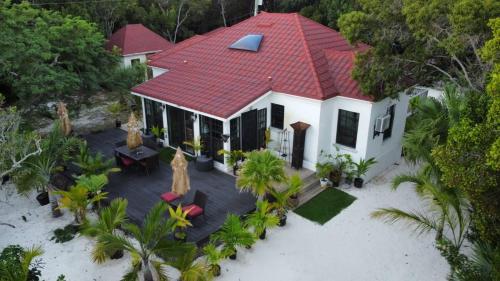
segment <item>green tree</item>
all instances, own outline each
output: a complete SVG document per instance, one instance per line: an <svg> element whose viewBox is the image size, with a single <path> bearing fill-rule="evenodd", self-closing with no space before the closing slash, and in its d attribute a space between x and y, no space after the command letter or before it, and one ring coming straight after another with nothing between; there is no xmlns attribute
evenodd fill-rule
<svg viewBox="0 0 500 281"><path fill-rule="evenodd" d="M34 8L26 2L19 4L13 4L8 1L0 1L0 37L5 39L0 42L0 84L12 90L5 95L12 101L18 100L19 108L24 109L34 108L43 102L50 100L67 99L76 105L90 94L100 89L102 82L111 79L118 66L118 57L104 49L104 38L95 25L77 17L65 16L58 12Z"/></svg>
<svg viewBox="0 0 500 281"><path fill-rule="evenodd" d="M119 250L123 250L129 252L133 258L131 269L123 276L122 280L137 280L141 271L145 281L152 281L153 277L152 268L160 276L161 280L169 280L163 267L164 262L156 257L160 257L165 260L169 260L175 257L179 257L192 246L190 244L186 244L170 240L168 237L172 232L174 221L171 219L166 219L167 204L160 202L153 207L146 216L140 227L132 223L123 223L123 229L135 239L137 243L124 235L118 234L103 233L98 236L98 245L102 246L102 251L113 252Z"/></svg>
<svg viewBox="0 0 500 281"><path fill-rule="evenodd" d="M33 247L28 249L24 249L17 245L11 245L2 250L0 254L0 281L11 281L38 280L41 273L39 270L40 264L35 262L35 258L43 254L41 247Z"/></svg>
<svg viewBox="0 0 500 281"><path fill-rule="evenodd" d="M484 90L486 74L492 65L479 57L480 49L492 35L486 24L488 19L497 17L500 13L500 6L496 1L454 0L445 1L437 0L428 1L424 0L359 0L361 9L341 16L339 26L343 35L353 44L363 42L373 47L369 50L357 56L353 77L359 81L362 91L378 100L388 96L393 97L399 92L415 84L431 84L438 81L448 80L460 86L476 91Z"/></svg>

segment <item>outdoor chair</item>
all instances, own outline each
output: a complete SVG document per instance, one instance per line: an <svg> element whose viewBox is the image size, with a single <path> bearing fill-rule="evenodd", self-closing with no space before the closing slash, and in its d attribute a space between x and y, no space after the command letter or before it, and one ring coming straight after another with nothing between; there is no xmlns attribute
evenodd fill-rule
<svg viewBox="0 0 500 281"><path fill-rule="evenodd" d="M189 219L193 219L201 215L205 216L205 209L208 198L208 196L204 193L198 190L197 190L195 194L193 203L185 206L181 209L184 211L188 211L187 216Z"/></svg>
<svg viewBox="0 0 500 281"><path fill-rule="evenodd" d="M165 193L164 193L160 196L162 200L168 203L170 203L177 200L183 196L177 194L173 192L167 192Z"/></svg>
<svg viewBox="0 0 500 281"><path fill-rule="evenodd" d="M117 152L115 152L115 159L116 163L119 167L126 168L133 166L135 163L136 162L132 159L131 159L128 157L121 155ZM124 140L115 143L115 148L120 147L126 145L126 140Z"/></svg>
<svg viewBox="0 0 500 281"><path fill-rule="evenodd" d="M144 138L143 136L142 141L143 139L143 144L144 146L156 151L158 151L158 145L154 139L150 138Z"/></svg>
<svg viewBox="0 0 500 281"><path fill-rule="evenodd" d="M159 155L155 155L155 156L147 158L139 162L140 165L144 168L147 175L149 175L152 169L157 168L155 167L159 166Z"/></svg>

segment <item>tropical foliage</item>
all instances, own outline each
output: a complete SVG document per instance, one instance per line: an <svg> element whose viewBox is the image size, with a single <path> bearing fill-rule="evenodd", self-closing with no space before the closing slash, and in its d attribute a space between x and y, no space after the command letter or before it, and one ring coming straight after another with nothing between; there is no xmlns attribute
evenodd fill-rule
<svg viewBox="0 0 500 281"><path fill-rule="evenodd" d="M275 227L279 224L279 219L276 215L272 213L272 207L269 202L264 200L265 201L258 201L256 205L257 207L255 211L249 214L245 222L246 225L252 227L255 235L260 236L265 233L266 229Z"/></svg>
<svg viewBox="0 0 500 281"><path fill-rule="evenodd" d="M90 205L99 201L105 199L108 193L104 192L98 193L91 197L89 191L85 186L78 184L75 187L71 187L69 191L55 191L54 193L62 196L59 200L60 208L66 208L74 213L75 221L78 224L84 223L86 220L87 209Z"/></svg>
<svg viewBox="0 0 500 281"><path fill-rule="evenodd" d="M219 262L226 258L226 254L222 251L218 249L217 248L214 243L209 243L203 247L203 252L205 255L206 260L210 268L210 270L213 276L219 276L221 270Z"/></svg>
<svg viewBox="0 0 500 281"><path fill-rule="evenodd" d="M269 193L274 197L275 201L271 205L272 209L276 210L276 215L277 213L278 218L282 218L287 213L288 209L292 207L291 200L290 200L293 196L298 194L303 184L302 180L299 174L295 174L288 178L287 183L287 188L282 191L278 191L274 189Z"/></svg>
<svg viewBox="0 0 500 281"><path fill-rule="evenodd" d="M0 254L0 281L35 281L39 280L41 265L40 261L36 261L35 258L43 254L41 247L33 247L26 250L18 245L10 245L2 250Z"/></svg>
<svg viewBox="0 0 500 281"><path fill-rule="evenodd" d="M208 281L213 280L213 276L208 265L203 261L196 261L197 249L195 245L188 244L191 246L187 247L181 256L168 264L172 266L180 271L180 281Z"/></svg>
<svg viewBox="0 0 500 281"><path fill-rule="evenodd" d="M245 154L246 159L240 170L240 174L237 180L237 186L242 190L247 190L259 196L263 196L271 190L275 184L286 182L286 177L284 169L284 162L272 152L268 150L262 150L260 151L253 151Z"/></svg>
<svg viewBox="0 0 500 281"><path fill-rule="evenodd" d="M229 255L235 255L237 250L236 247L241 246L249 246L253 244L255 240L255 238L244 226L242 222L239 217L233 214L229 214L226 219L220 230L213 234L212 234L210 238L212 243L221 242L223 243L223 251Z"/></svg>
<svg viewBox="0 0 500 281"><path fill-rule="evenodd" d="M99 152L93 155L90 152L88 147L86 143L82 143L80 146L79 153L77 154L73 163L80 168L83 175L88 177L94 175L103 174L107 176L110 173L115 172L119 172L120 168L115 167L114 160L112 159L105 159L103 155Z"/></svg>
<svg viewBox="0 0 500 281"><path fill-rule="evenodd" d="M189 210L183 211L181 203L174 209L171 207L168 208L170 218L174 220L174 224L172 226L172 230L174 233L175 237L180 239L184 239L186 238L186 234L185 232L186 228L192 226L191 222L187 219L187 216L189 212ZM178 229L180 230L176 232L177 228Z"/></svg>

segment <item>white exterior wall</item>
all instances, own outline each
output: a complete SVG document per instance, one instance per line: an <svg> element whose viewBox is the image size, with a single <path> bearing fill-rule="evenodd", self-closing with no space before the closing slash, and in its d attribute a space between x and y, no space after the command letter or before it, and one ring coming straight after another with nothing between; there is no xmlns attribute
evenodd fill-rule
<svg viewBox="0 0 500 281"><path fill-rule="evenodd" d="M372 166L365 177L366 181L379 174L393 164L399 162L401 158L402 146L402 140L404 132L409 101L409 97L405 93L400 93L399 99L392 99L388 98L373 104L369 129L367 138L368 142L365 159L373 157L377 160L376 164ZM374 130L376 118L386 114L388 109L391 105L395 105L395 112L391 136L387 139L383 141L383 134L381 133L374 137Z"/></svg>
<svg viewBox="0 0 500 281"><path fill-rule="evenodd" d="M142 63L146 63L146 54L138 54L134 55L130 55L122 56L122 65L125 67L130 67L131 65L131 61L134 59L140 59L141 64Z"/></svg>
<svg viewBox="0 0 500 281"><path fill-rule="evenodd" d="M153 78L154 78L166 72L168 72L168 70L166 69L155 67L151 67L153 72Z"/></svg>

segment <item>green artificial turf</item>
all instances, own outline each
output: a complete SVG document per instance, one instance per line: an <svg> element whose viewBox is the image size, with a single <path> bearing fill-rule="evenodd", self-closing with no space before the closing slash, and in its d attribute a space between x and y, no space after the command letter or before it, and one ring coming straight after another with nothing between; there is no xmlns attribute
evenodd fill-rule
<svg viewBox="0 0 500 281"><path fill-rule="evenodd" d="M165 147L160 149L159 156L160 160L168 164L170 164L170 163L174 156L176 152L176 150L170 147ZM185 156L186 160L191 161L193 160L193 158L185 154Z"/></svg>
<svg viewBox="0 0 500 281"><path fill-rule="evenodd" d="M294 212L303 217L321 224L325 223L342 211L343 209L347 207L357 199L345 192L342 191L335 188L328 188L319 194L303 205L294 210Z"/></svg>

